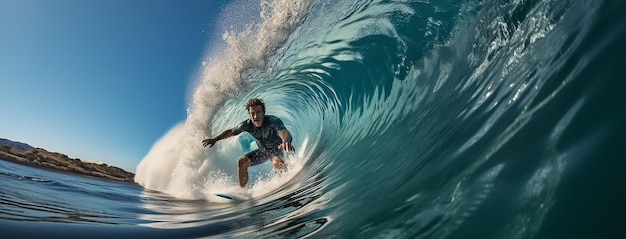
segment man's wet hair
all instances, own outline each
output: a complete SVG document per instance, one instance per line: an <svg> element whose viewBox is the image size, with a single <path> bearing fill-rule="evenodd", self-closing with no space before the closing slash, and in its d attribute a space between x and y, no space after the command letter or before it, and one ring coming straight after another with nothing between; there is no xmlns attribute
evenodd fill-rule
<svg viewBox="0 0 626 239"><path fill-rule="evenodd" d="M249 99L245 107L247 111L248 109L248 112L250 107L251 107L260 105L262 108L264 113L265 111L265 106L264 102L260 99L256 98L252 98L250 99Z"/></svg>

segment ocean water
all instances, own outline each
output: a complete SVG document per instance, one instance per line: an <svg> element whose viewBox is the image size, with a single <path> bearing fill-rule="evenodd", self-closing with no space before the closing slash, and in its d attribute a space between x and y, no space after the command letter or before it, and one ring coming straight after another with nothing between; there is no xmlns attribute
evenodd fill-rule
<svg viewBox="0 0 626 239"><path fill-rule="evenodd" d="M188 117L158 140L138 166L135 184L112 182L56 173L0 161L0 234L8 238L285 238L626 238L626 191L625 106L626 2L617 0L351 1L241 1L230 4L221 14L215 41L211 45L189 93ZM236 158L257 146L247 134L221 141L211 149L202 148L200 141L247 118L243 105L251 96L265 99L268 113L281 117L293 135L296 151L288 156L288 172L274 172L269 163L250 168L251 178L248 189L238 190L236 180ZM231 202L211 195L219 191L241 191L252 198L243 202Z"/></svg>

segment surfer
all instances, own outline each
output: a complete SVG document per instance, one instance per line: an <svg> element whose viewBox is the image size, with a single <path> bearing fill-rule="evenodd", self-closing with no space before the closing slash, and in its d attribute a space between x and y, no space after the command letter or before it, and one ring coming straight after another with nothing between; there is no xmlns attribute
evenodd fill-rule
<svg viewBox="0 0 626 239"><path fill-rule="evenodd" d="M292 140L291 135L284 125L281 119L272 115L266 115L265 103L260 99L253 98L248 100L245 106L250 119L245 120L233 128L225 130L221 133L213 138L207 138L202 141L204 147L208 146L211 147L218 141L241 133L245 131L251 134L257 141L259 148L246 154L238 159L238 178L240 187L246 187L248 180L248 167L257 165L269 160L271 158L274 168L284 170L286 166L283 159L283 150L288 151L295 150L291 144Z"/></svg>

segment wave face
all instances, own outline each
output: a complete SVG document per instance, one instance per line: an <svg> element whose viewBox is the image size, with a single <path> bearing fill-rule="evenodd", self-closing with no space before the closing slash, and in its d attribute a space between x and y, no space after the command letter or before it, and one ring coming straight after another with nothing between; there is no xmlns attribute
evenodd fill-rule
<svg viewBox="0 0 626 239"><path fill-rule="evenodd" d="M253 232L232 235L315 235L320 237L457 238L526 238L536 236L547 222L557 223L548 216L562 196L567 177L578 177L577 165L584 165L615 132L623 132L624 113L616 98L597 107L603 95L613 95L617 71L610 52L624 38L623 17L610 9L623 9L623 3L592 0L571 1L553 0L497 1L314 1L274 0L259 4L239 1L225 8L220 25L223 42L212 45L189 96L188 117L159 140L138 167L136 181L147 189L165 192L178 198L217 201L210 193L219 190L236 188L236 159L252 147L247 135L221 141L211 150L201 147L201 140L233 126L247 117L243 104L252 97L265 99L268 113L281 117L293 135L297 153L288 160L294 169L282 174L273 171L268 163L251 168L251 191L256 201L238 209L256 212L272 208L264 225ZM219 214L236 213L221 207ZM590 115L601 116L602 120L591 119ZM242 219L250 215L231 214Z"/></svg>

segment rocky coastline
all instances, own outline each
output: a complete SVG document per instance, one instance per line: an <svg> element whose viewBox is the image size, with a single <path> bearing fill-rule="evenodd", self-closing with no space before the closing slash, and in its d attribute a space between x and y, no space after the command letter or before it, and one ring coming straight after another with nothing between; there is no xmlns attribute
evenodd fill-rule
<svg viewBox="0 0 626 239"><path fill-rule="evenodd" d="M66 155L55 152L50 152L42 148L34 148L29 145L4 139L0 139L0 159L29 166L65 173L97 178L134 183L134 174L117 167L104 164L86 162L79 159L70 158Z"/></svg>

